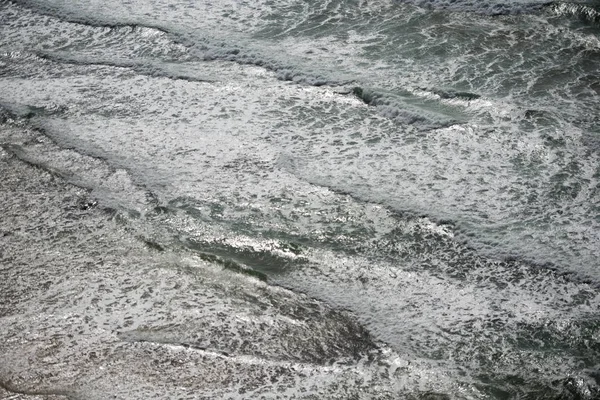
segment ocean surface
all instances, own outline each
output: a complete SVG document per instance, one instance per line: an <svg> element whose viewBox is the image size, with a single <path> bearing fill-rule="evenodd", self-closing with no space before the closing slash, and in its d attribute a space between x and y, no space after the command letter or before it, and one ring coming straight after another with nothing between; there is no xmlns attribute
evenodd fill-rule
<svg viewBox="0 0 600 400"><path fill-rule="evenodd" d="M26 400L105 399L521 399L600 400L600 1L553 2L529 0L204 0L0 0L0 399Z"/></svg>

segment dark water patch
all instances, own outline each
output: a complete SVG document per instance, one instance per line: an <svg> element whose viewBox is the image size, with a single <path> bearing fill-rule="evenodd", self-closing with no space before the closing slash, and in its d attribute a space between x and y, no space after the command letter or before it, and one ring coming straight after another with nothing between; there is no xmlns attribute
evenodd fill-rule
<svg viewBox="0 0 600 400"><path fill-rule="evenodd" d="M272 249L265 249L255 248L248 245L241 244L237 246L224 242L217 241L205 242L187 238L181 242L186 248L198 251L209 261L217 262L229 269L248 274L255 275L261 279L266 281L267 275L274 274L281 274L293 267L298 267L306 264L308 260L299 255L301 251L299 246L295 244L283 242L275 243L271 244ZM289 257L283 255L287 253Z"/></svg>
<svg viewBox="0 0 600 400"><path fill-rule="evenodd" d="M422 393L412 394L407 395L406 400L452 400L452 397L449 395L441 393L427 392L426 393Z"/></svg>
<svg viewBox="0 0 600 400"><path fill-rule="evenodd" d="M156 215L160 215L171 214L175 212L174 210L166 206L158 205L152 209L152 212Z"/></svg>
<svg viewBox="0 0 600 400"><path fill-rule="evenodd" d="M352 89L352 94L368 105L376 107L379 113L384 116L399 123L418 126L427 129L441 128L459 123L459 121L456 117L445 114L439 106L439 102L431 101L424 99L420 99L409 94L400 94L386 93L357 86Z"/></svg>
<svg viewBox="0 0 600 400"><path fill-rule="evenodd" d="M160 252L164 252L165 250L164 246L153 240L142 237L138 237L149 249L154 250Z"/></svg>
<svg viewBox="0 0 600 400"><path fill-rule="evenodd" d="M431 91L443 99L458 99L468 101L476 100L481 98L481 96L477 94L468 92L449 90L435 89Z"/></svg>
<svg viewBox="0 0 600 400"><path fill-rule="evenodd" d="M239 273L254 277L262 281L267 281L268 275L261 271L253 269L253 268L242 263L237 260L232 259L231 255L211 244L202 242L192 239L183 239L179 242L186 248L191 250L203 260L220 265L226 269Z"/></svg>
<svg viewBox="0 0 600 400"><path fill-rule="evenodd" d="M566 146L565 137L565 133L556 132L555 128L561 121L559 116L552 112L547 110L532 109L528 109L523 112L523 117L519 122L520 127L525 130L531 132L540 131L540 136L545 140L543 141L549 140L548 145L551 149L558 146ZM553 138L563 143L552 143L554 139Z"/></svg>
<svg viewBox="0 0 600 400"><path fill-rule="evenodd" d="M370 105L371 105L374 99L373 93L360 87L356 87L352 89L352 93L357 97L362 100L365 104Z"/></svg>

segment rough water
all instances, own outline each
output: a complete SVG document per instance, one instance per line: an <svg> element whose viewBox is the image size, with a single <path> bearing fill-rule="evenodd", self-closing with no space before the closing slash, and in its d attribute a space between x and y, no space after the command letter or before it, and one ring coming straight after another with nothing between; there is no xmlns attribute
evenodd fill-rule
<svg viewBox="0 0 600 400"><path fill-rule="evenodd" d="M0 0L0 399L425 399L600 399L600 1L335 0L183 1L151 0Z"/></svg>

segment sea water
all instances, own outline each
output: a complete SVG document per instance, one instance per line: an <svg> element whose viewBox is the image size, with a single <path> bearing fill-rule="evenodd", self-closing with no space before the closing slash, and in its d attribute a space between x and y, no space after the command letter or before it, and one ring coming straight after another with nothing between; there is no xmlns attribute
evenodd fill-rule
<svg viewBox="0 0 600 400"><path fill-rule="evenodd" d="M593 399L600 397L600 3L596 1L554 2L539 1L241 0L187 1L147 0L1 0L0 15L0 397L20 399L274 398L291 399Z"/></svg>

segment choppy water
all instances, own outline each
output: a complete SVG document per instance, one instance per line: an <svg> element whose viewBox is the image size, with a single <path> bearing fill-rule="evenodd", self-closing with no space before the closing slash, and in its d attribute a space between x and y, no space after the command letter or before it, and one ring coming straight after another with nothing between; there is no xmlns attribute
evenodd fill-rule
<svg viewBox="0 0 600 400"><path fill-rule="evenodd" d="M527 1L223 0L197 2L156 0L0 1L0 399L278 398L287 399L597 399L600 391L600 3Z"/></svg>

